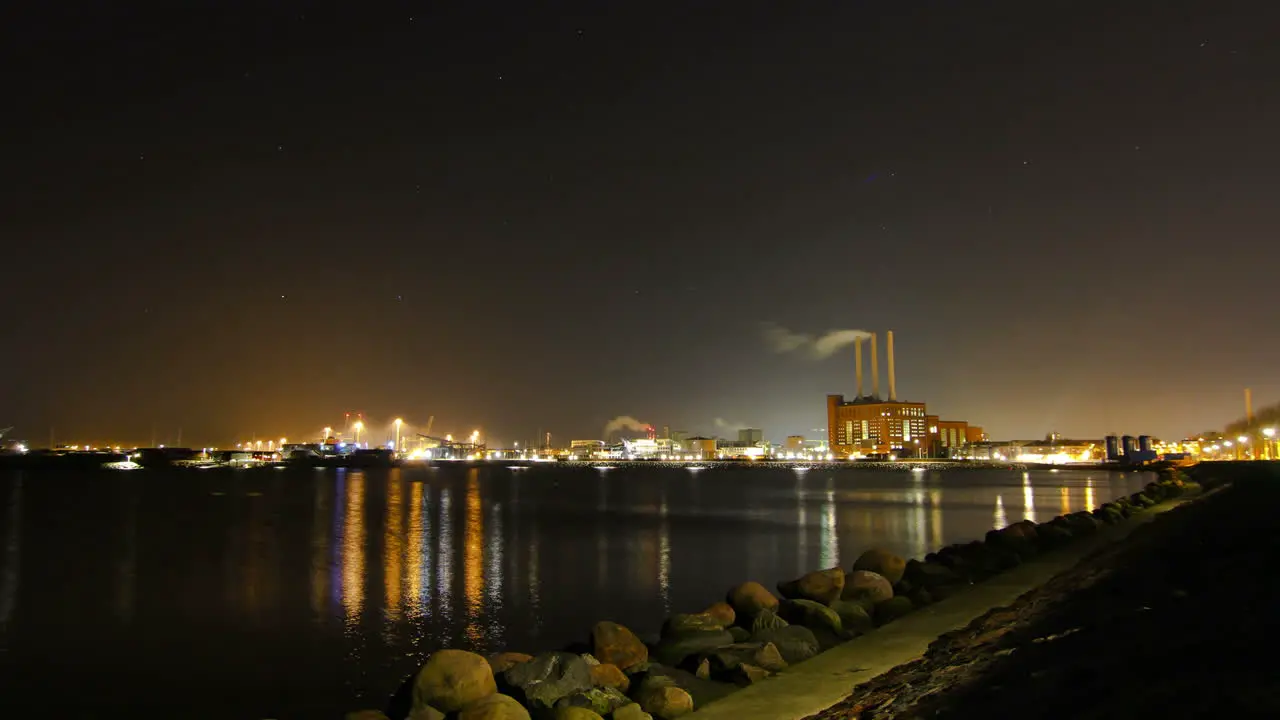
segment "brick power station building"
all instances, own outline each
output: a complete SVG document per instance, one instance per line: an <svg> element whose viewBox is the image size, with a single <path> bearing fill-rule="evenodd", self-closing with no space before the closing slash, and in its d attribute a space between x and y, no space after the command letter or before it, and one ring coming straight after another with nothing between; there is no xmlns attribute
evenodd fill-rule
<svg viewBox="0 0 1280 720"><path fill-rule="evenodd" d="M856 394L851 401L840 395L827 395L827 416L828 440L832 454L850 456L946 457L956 453L967 444L987 440L981 428L962 421L943 421L936 415L929 415L925 403L898 400L896 390L893 332L888 330L886 337L888 396L885 400L880 397L877 333L870 333L871 373L871 394L864 394L862 349L864 340L860 339L854 343L856 386Z"/></svg>

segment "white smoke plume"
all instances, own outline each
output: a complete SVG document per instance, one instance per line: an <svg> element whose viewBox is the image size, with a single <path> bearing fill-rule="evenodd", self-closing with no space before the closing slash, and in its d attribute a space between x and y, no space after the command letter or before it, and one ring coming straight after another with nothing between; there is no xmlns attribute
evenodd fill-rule
<svg viewBox="0 0 1280 720"><path fill-rule="evenodd" d="M815 359L826 359L844 347L852 344L859 339L870 337L870 332L858 329L839 329L831 330L820 336L794 332L774 323L765 323L762 327L763 337L775 353L787 353L800 351Z"/></svg>
<svg viewBox="0 0 1280 720"><path fill-rule="evenodd" d="M723 431L734 432L750 427L744 423L727 421L723 418L718 417L714 419L714 424L717 429Z"/></svg>
<svg viewBox="0 0 1280 720"><path fill-rule="evenodd" d="M629 430L639 432L644 432L648 430L649 425L638 420L631 416L618 416L609 421L604 428L603 437L607 439L613 434L622 430Z"/></svg>

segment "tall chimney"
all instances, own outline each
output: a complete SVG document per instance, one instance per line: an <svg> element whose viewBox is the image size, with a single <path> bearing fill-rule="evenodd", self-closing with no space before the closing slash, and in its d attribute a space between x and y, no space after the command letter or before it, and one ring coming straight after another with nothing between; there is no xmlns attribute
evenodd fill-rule
<svg viewBox="0 0 1280 720"><path fill-rule="evenodd" d="M897 399L896 394L895 369L894 348L894 340L893 331L886 331L886 338L888 382L889 401L894 403Z"/></svg>
<svg viewBox="0 0 1280 720"><path fill-rule="evenodd" d="M872 376L872 395L878 399L879 395L878 355L877 344L877 333L872 332L870 336L871 368Z"/></svg>
<svg viewBox="0 0 1280 720"><path fill-rule="evenodd" d="M860 399L863 395L863 375L862 346L863 338L859 337L855 340L854 350L855 354L856 390L856 398Z"/></svg>

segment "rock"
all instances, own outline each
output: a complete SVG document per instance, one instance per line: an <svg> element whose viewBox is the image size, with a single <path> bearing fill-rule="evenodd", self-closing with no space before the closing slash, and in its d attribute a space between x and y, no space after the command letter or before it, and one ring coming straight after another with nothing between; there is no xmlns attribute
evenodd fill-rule
<svg viewBox="0 0 1280 720"><path fill-rule="evenodd" d="M809 573L796 580L778 584L778 591L787 599L801 599L813 601L825 605L841 597L841 593L845 583L845 573L838 567Z"/></svg>
<svg viewBox="0 0 1280 720"><path fill-rule="evenodd" d="M524 653L514 652L501 652L489 656L488 661L495 675L500 674L517 664L532 660L533 656Z"/></svg>
<svg viewBox="0 0 1280 720"><path fill-rule="evenodd" d="M458 720L530 720L530 715L527 709L512 697L499 694L493 694L468 704L457 716Z"/></svg>
<svg viewBox="0 0 1280 720"><path fill-rule="evenodd" d="M630 630L619 624L603 620L594 626L591 633L593 649L592 653L601 662L615 665L625 671L648 660L648 648Z"/></svg>
<svg viewBox="0 0 1280 720"><path fill-rule="evenodd" d="M878 573L864 570L855 570L846 577L841 599L846 600L865 601L874 604L893 597L893 588L888 579Z"/></svg>
<svg viewBox="0 0 1280 720"><path fill-rule="evenodd" d="M778 599L761 584L753 581L748 581L732 588L727 595L726 602L734 609L736 616L740 619L753 618L763 610L776 610L779 603Z"/></svg>
<svg viewBox="0 0 1280 720"><path fill-rule="evenodd" d="M718 619L708 613L700 613L698 614L675 614L668 618L664 623L661 634L661 638L675 637L690 632L713 631L723 630L724 626Z"/></svg>
<svg viewBox="0 0 1280 720"><path fill-rule="evenodd" d="M954 570L938 562L920 562L914 559L907 561L904 572L904 580L908 580L918 587L931 588L941 585L955 584L963 581Z"/></svg>
<svg viewBox="0 0 1280 720"><path fill-rule="evenodd" d="M693 711L693 698L689 693L678 687L667 678L651 677L644 682L636 694L635 698L642 710L664 720L673 720Z"/></svg>
<svg viewBox="0 0 1280 720"><path fill-rule="evenodd" d="M597 666L601 664L599 660L595 658L592 654L588 653L580 653L579 656L586 662L589 667Z"/></svg>
<svg viewBox="0 0 1280 720"><path fill-rule="evenodd" d="M915 607L923 607L931 604L935 601L932 595L926 588L917 588L907 596Z"/></svg>
<svg viewBox="0 0 1280 720"><path fill-rule="evenodd" d="M711 680L711 666L710 662L707 658L703 658L698 665L694 675L699 679L706 680Z"/></svg>
<svg viewBox="0 0 1280 720"><path fill-rule="evenodd" d="M772 643L776 648L787 664L796 664L817 654L819 647L818 641L812 630L803 626L793 625L780 628L765 630L753 634L753 641L764 643Z"/></svg>
<svg viewBox="0 0 1280 720"><path fill-rule="evenodd" d="M769 610L763 610L756 616L752 623L751 630L752 634L765 630L775 629L787 626L789 623L778 615L775 611Z"/></svg>
<svg viewBox="0 0 1280 720"><path fill-rule="evenodd" d="M745 686L754 684L769 677L770 673L765 669L752 665L743 663L734 670L735 674L734 681L738 684Z"/></svg>
<svg viewBox="0 0 1280 720"><path fill-rule="evenodd" d="M551 710L559 699L591 689L593 684L589 666L577 655L564 652L552 652L538 655L528 662L519 664L503 673L505 684L515 689L517 695L530 710Z"/></svg>
<svg viewBox="0 0 1280 720"><path fill-rule="evenodd" d="M446 714L430 706L422 706L414 710L406 717L406 720L446 720Z"/></svg>
<svg viewBox="0 0 1280 720"><path fill-rule="evenodd" d="M732 606L725 602L718 602L713 604L703 611L703 614L709 615L717 620L722 628L727 628L735 624L736 618L736 614Z"/></svg>
<svg viewBox="0 0 1280 720"><path fill-rule="evenodd" d="M459 650L445 649L432 654L416 675L413 688L413 709L428 705L446 713L456 712L481 699L497 693L497 687L491 667L485 658L476 654Z"/></svg>
<svg viewBox="0 0 1280 720"><path fill-rule="evenodd" d="M725 630L709 630L686 633L678 636L665 638L654 648L654 655L657 660L665 665L676 666L681 665L687 657L710 651L733 643L733 636Z"/></svg>
<svg viewBox="0 0 1280 720"><path fill-rule="evenodd" d="M777 647L772 642L767 642L753 655L751 664L773 673L779 672L787 667L787 663L780 653Z"/></svg>
<svg viewBox="0 0 1280 720"><path fill-rule="evenodd" d="M840 600L832 603L831 608L839 616L843 630L860 634L869 632L875 628L875 623L870 613L862 603L854 601Z"/></svg>
<svg viewBox="0 0 1280 720"><path fill-rule="evenodd" d="M736 644L721 648L707 655L704 660L709 662L711 677L732 677L731 672L744 663L763 668L771 672L779 672L787 666L776 646L766 642L753 642Z"/></svg>
<svg viewBox="0 0 1280 720"><path fill-rule="evenodd" d="M1041 526L1038 535L1042 545L1047 548L1053 548L1068 544L1073 537L1071 530L1063 525L1051 523Z"/></svg>
<svg viewBox="0 0 1280 720"><path fill-rule="evenodd" d="M562 707L557 707L554 716L554 720L603 720L602 716L588 708L579 706L566 705Z"/></svg>
<svg viewBox="0 0 1280 720"><path fill-rule="evenodd" d="M377 710L367 709L348 713L344 716L345 720L389 720L384 712Z"/></svg>
<svg viewBox="0 0 1280 720"><path fill-rule="evenodd" d="M607 716L618 708L630 703L630 699L621 691L615 688L592 688L585 691L577 692L556 701L555 707L557 714L566 708L574 707L587 709L599 716Z"/></svg>
<svg viewBox="0 0 1280 720"><path fill-rule="evenodd" d="M633 702L616 709L612 715L612 720L652 720L652 716L645 712L639 704Z"/></svg>
<svg viewBox="0 0 1280 720"><path fill-rule="evenodd" d="M883 625L906 615L910 613L914 608L911 600L905 597L895 597L877 604L875 608L875 620L878 625Z"/></svg>
<svg viewBox="0 0 1280 720"><path fill-rule="evenodd" d="M686 691L692 697L695 709L711 703L732 693L737 690L737 686L728 683L698 678L693 672L654 663L643 677L633 679L632 696L637 695L637 689L647 682L658 682L672 685Z"/></svg>
<svg viewBox="0 0 1280 720"><path fill-rule="evenodd" d="M886 550L874 548L866 551L856 560L853 566L853 570L864 570L877 573L889 581L890 585L896 584L902 578L905 568L905 559Z"/></svg>
<svg viewBox="0 0 1280 720"><path fill-rule="evenodd" d="M751 632L748 629L737 626L727 627L727 630L731 635L735 643L746 642L750 637Z"/></svg>
<svg viewBox="0 0 1280 720"><path fill-rule="evenodd" d="M780 604L780 615L791 624L799 624L812 629L824 629L838 636L844 630L839 616L835 611L823 604L810 600L801 599L797 600L789 599Z"/></svg>
<svg viewBox="0 0 1280 720"><path fill-rule="evenodd" d="M607 663L604 663L588 667L593 684L598 687L610 687L618 689L624 693L629 690L630 680L622 670L615 665Z"/></svg>

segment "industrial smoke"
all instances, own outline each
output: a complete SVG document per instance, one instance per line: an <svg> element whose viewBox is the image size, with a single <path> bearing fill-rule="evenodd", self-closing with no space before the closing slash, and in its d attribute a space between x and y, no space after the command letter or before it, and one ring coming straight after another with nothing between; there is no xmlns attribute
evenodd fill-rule
<svg viewBox="0 0 1280 720"><path fill-rule="evenodd" d="M762 328L764 338L774 352L785 353L800 351L816 359L826 359L843 348L872 335L868 331L857 329L834 329L820 336L794 332L775 323L765 323Z"/></svg>
<svg viewBox="0 0 1280 720"><path fill-rule="evenodd" d="M651 428L648 424L642 422L631 416L618 416L609 421L604 428L603 437L607 439L613 434L622 430L629 430L639 432L646 432Z"/></svg>

